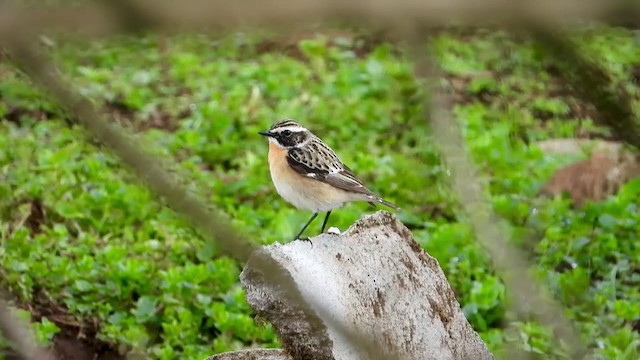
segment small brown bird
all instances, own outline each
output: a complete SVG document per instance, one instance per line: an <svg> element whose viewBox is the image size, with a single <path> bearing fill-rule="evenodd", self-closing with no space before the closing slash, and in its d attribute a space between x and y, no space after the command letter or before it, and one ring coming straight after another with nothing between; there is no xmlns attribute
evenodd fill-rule
<svg viewBox="0 0 640 360"><path fill-rule="evenodd" d="M279 195L299 209L310 210L314 213L293 240L299 239L303 232L318 215L322 210L327 212L321 229L323 233L332 210L341 207L347 202L358 201L365 201L374 206L379 203L399 211L398 206L385 200L365 187L361 180L341 161L332 149L310 131L302 126L298 122L288 119L273 124L268 131L260 131L259 134L268 137L269 143L268 161L272 180Z"/></svg>

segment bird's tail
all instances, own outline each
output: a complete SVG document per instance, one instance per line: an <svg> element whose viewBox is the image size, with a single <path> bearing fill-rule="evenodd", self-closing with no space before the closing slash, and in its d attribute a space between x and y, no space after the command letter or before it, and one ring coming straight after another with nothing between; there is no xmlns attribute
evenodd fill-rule
<svg viewBox="0 0 640 360"><path fill-rule="evenodd" d="M382 204L395 210L398 211L400 210L400 207L388 201L387 201L380 197L373 195L375 196L371 196L370 199L369 203L375 207L375 204L376 202Z"/></svg>

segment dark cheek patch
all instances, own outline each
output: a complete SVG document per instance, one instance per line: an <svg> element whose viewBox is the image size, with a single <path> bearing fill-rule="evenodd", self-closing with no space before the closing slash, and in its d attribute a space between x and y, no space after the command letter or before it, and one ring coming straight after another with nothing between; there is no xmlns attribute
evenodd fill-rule
<svg viewBox="0 0 640 360"><path fill-rule="evenodd" d="M291 147L304 141L305 135L304 133L294 133L288 137L283 136L285 135L280 135L278 138L279 143L282 145L286 147Z"/></svg>

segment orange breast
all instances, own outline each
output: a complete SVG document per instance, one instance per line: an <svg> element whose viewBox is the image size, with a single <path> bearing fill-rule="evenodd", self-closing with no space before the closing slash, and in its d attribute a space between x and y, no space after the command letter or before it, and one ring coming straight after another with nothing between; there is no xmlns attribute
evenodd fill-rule
<svg viewBox="0 0 640 360"><path fill-rule="evenodd" d="M268 157L271 175L274 183L288 182L289 183L298 183L304 177L297 173L292 169L289 166L287 162L287 150L272 143L269 143L269 152Z"/></svg>
<svg viewBox="0 0 640 360"><path fill-rule="evenodd" d="M269 145L269 163L271 176L277 191L284 199L298 208L316 211L327 211L340 206L347 201L356 200L357 197L344 191L317 180L309 178L298 173L289 166L287 162L287 150L271 143Z"/></svg>
<svg viewBox="0 0 640 360"><path fill-rule="evenodd" d="M287 150L273 143L269 142L269 149L268 156L269 164L273 164L277 162L286 162Z"/></svg>

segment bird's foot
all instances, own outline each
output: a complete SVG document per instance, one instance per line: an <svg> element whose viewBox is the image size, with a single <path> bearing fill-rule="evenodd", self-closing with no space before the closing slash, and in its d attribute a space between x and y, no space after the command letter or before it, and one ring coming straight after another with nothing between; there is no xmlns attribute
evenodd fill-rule
<svg viewBox="0 0 640 360"><path fill-rule="evenodd" d="M293 241L298 240L304 241L305 242L309 242L312 246L313 244L310 238L308 237L306 237L300 238L297 237L293 239Z"/></svg>

